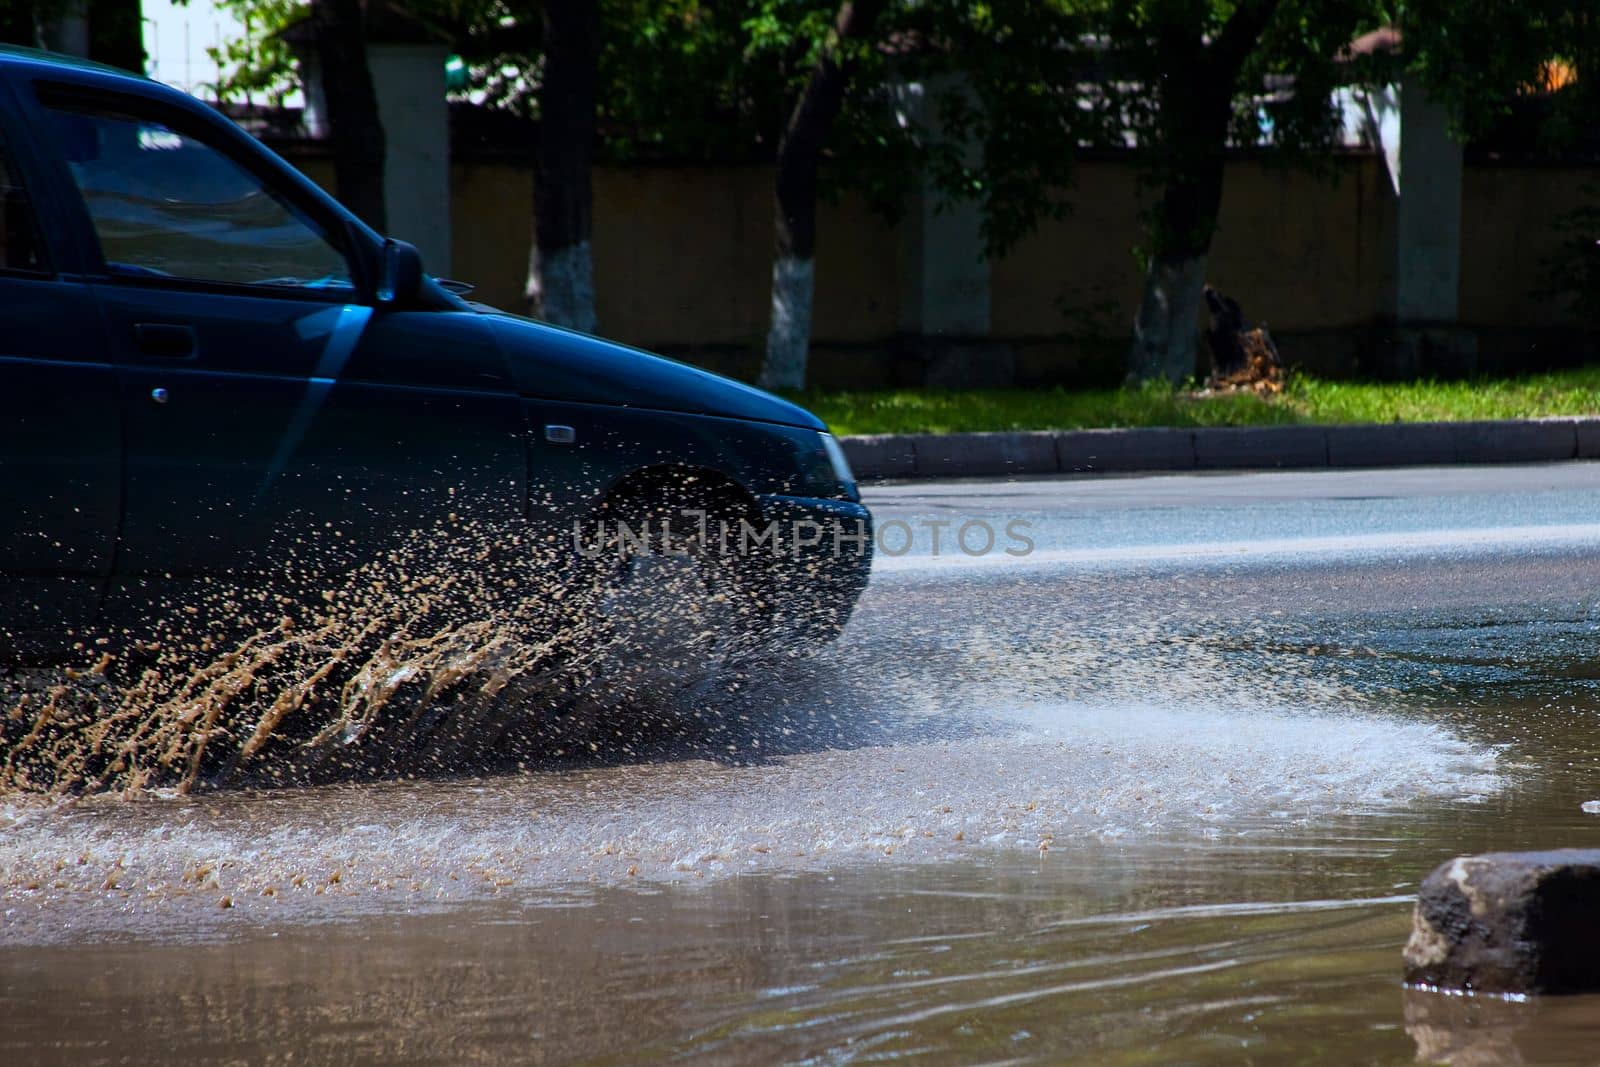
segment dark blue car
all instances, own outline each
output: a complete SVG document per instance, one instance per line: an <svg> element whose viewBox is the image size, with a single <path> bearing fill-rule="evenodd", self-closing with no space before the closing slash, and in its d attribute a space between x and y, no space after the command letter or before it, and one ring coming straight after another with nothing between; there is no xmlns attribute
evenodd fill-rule
<svg viewBox="0 0 1600 1067"><path fill-rule="evenodd" d="M305 530L338 537L345 565L458 512L480 523L544 527L573 542L552 566L627 568L599 557L676 551L615 534L625 524L653 529L664 517L695 513L701 555L727 555L770 634L794 642L824 641L839 630L864 585L870 557L869 519L838 446L811 414L777 397L676 362L469 303L425 274L413 248L374 233L308 180L212 109L168 87L93 65L17 49L0 52L0 623L9 650L54 649L104 629L115 606L194 577L244 581L282 566Z"/></svg>

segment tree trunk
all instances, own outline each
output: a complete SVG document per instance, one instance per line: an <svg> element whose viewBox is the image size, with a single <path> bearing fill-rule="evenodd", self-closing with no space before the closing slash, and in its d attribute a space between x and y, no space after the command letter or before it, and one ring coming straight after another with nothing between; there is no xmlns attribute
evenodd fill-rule
<svg viewBox="0 0 1600 1067"><path fill-rule="evenodd" d="M142 11L141 0L88 0L89 40L89 59L139 74L144 74L146 57L142 37Z"/></svg>
<svg viewBox="0 0 1600 1067"><path fill-rule="evenodd" d="M814 261L812 257L787 256L779 253L774 261L772 272L769 326L764 359L758 382L764 388L803 389L806 381L814 288Z"/></svg>
<svg viewBox="0 0 1600 1067"><path fill-rule="evenodd" d="M590 0L546 0L544 15L545 59L540 95L540 125L534 196L535 230L526 290L530 313L556 325L591 333L596 331L591 243L593 207L591 161L596 122L597 71L600 42L598 6Z"/></svg>
<svg viewBox="0 0 1600 1067"><path fill-rule="evenodd" d="M364 17L360 0L311 0L316 36L316 48L331 131L337 198L379 234L387 231L384 185L386 143L367 55Z"/></svg>
<svg viewBox="0 0 1600 1067"><path fill-rule="evenodd" d="M1220 208L1227 137L1232 104L1232 77L1219 86L1219 73L1203 58L1179 64L1170 92L1162 94L1163 123L1172 155L1161 196L1153 211L1147 236L1151 250L1128 359L1129 380L1136 382L1165 380L1176 386L1196 372L1196 337L1205 281L1205 267Z"/></svg>
<svg viewBox="0 0 1600 1067"><path fill-rule="evenodd" d="M1162 29L1155 40L1160 69L1167 74L1159 92L1159 127L1165 153L1163 192L1153 212L1147 236L1152 250L1128 356L1129 382L1164 380L1177 385L1196 372L1196 337L1209 250L1217 226L1234 95L1241 70L1281 0L1243 0L1211 43L1204 43L1199 25L1173 24Z"/></svg>
<svg viewBox="0 0 1600 1067"><path fill-rule="evenodd" d="M803 389L805 383L810 340L814 269L817 181L823 146L829 131L840 110L854 65L840 47L843 42L868 37L886 0L842 0L832 30L792 114L779 147L775 191L775 246L768 339L759 382L765 388Z"/></svg>
<svg viewBox="0 0 1600 1067"><path fill-rule="evenodd" d="M39 33L37 5L31 0L0 0L0 43L30 47L37 47L39 43Z"/></svg>
<svg viewBox="0 0 1600 1067"><path fill-rule="evenodd" d="M1194 373L1196 365L1195 333L1205 278L1206 254L1194 255L1153 256L1147 269L1141 301L1134 326L1134 338L1129 360L1129 378L1137 382L1164 380L1176 385Z"/></svg>

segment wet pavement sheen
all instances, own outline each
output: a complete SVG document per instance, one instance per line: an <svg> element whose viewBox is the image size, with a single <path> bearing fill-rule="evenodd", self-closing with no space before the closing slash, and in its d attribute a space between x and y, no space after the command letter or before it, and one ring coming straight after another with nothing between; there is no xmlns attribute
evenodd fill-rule
<svg viewBox="0 0 1600 1067"><path fill-rule="evenodd" d="M878 517L1030 517L1041 554L1011 564L916 553L886 563L836 651L677 722L616 725L628 744L559 756L522 774L64 804L0 798L0 1063L297 1062L1005 1062L1588 1062L1600 1024L1600 998L1520 1003L1405 991L1398 976L1415 885L1437 862L1466 851L1596 844L1600 821L1580 804L1600 797L1600 467L1557 467L991 483L878 490Z"/></svg>

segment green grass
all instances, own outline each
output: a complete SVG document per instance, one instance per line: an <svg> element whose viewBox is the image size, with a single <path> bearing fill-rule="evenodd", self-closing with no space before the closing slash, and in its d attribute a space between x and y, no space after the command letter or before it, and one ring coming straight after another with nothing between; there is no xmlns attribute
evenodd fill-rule
<svg viewBox="0 0 1600 1067"><path fill-rule="evenodd" d="M793 397L826 421L836 434L900 433L1167 426L1225 426L1474 420L1600 413L1600 366L1510 378L1446 382L1380 383L1339 382L1296 376L1282 396L1264 400L1251 395L1198 397L1162 388L1072 390L1057 388L964 391L904 390L864 391L808 391Z"/></svg>

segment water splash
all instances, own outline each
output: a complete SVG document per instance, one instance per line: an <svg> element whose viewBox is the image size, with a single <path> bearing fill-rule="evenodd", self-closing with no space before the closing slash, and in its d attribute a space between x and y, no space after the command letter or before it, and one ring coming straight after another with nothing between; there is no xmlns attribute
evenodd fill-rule
<svg viewBox="0 0 1600 1067"><path fill-rule="evenodd" d="M0 675L0 790L66 794L308 783L344 779L452 773L510 766L578 744L620 705L646 717L713 686L738 685L753 636L761 637L760 604L708 583L701 562L643 569L624 552L581 561L561 539L530 527L470 522L452 514L433 528L415 531L383 556L348 567L304 565L314 553L299 552L266 583L201 579L159 599L138 624L81 645L84 666Z"/></svg>

